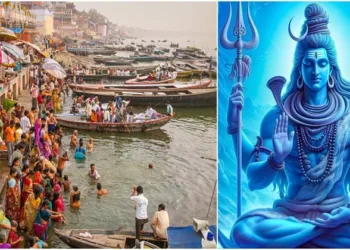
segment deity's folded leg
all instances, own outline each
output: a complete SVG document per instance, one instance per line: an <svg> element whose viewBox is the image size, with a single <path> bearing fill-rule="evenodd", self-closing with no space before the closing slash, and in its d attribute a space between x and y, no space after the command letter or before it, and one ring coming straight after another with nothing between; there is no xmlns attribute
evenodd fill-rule
<svg viewBox="0 0 350 250"><path fill-rule="evenodd" d="M267 210L256 210L240 217L232 230L231 235L231 240L235 242L239 246L243 248L292 248L299 247L326 233L328 229L317 227L309 223L303 222L293 217L284 216L271 209Z"/></svg>

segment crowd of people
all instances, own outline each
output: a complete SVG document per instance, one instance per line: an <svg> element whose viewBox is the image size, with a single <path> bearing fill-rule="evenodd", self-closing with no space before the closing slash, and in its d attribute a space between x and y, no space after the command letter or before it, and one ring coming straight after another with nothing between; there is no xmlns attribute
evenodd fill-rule
<svg viewBox="0 0 350 250"><path fill-rule="evenodd" d="M76 77L74 77L75 76L98 75L104 75L103 71L102 69L94 68L86 67L88 66L77 64L79 65L69 65L68 69L67 70L67 74L73 76L73 77L73 82L76 82ZM108 68L106 72L108 76L137 76L137 72L136 70L128 69L129 68L123 69L118 69Z"/></svg>
<svg viewBox="0 0 350 250"><path fill-rule="evenodd" d="M81 199L81 194L77 185L73 185L71 190L71 182L68 175L64 175L65 163L70 160L68 152L62 150L62 143L63 131L57 123L54 113L60 110L68 93L67 82L53 77L46 73L40 66L31 66L29 85L32 101L30 109L18 103L11 104L13 97L11 91L6 95L11 107L7 109L0 105L0 146L7 151L9 175L6 181L6 203L4 211L0 211L0 248L16 248L23 247L22 242L26 241L28 247L35 248L48 247L48 232L54 221L58 223L65 223L66 219L64 215L65 207L62 194L69 193L70 206L79 210ZM73 98L74 107L79 108L84 104L87 120L94 122L126 122L131 123L135 121L134 113L127 111L127 103L118 96L104 108L97 98L89 98L85 101L83 96ZM140 186L134 188L131 198L136 202L136 236L139 240L144 225L148 220L147 211L148 201L143 195L143 190ZM166 229L169 225L169 218L164 205L160 204L157 212L152 221L152 228L156 238L166 239ZM70 144L75 150L75 159L79 154L85 156L87 151L93 152L93 141L91 137L85 149L83 139L78 139L78 131L74 130L72 135ZM91 165L87 175L96 181L96 196L107 196L108 192L99 181L101 177L97 171L95 163ZM149 105L144 115L149 119L157 119L158 113ZM167 115L173 115L173 108L167 103Z"/></svg>

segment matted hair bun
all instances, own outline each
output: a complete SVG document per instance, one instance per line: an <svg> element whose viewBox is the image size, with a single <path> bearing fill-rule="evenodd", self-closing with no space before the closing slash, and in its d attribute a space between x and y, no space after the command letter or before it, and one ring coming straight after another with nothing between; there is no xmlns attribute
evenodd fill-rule
<svg viewBox="0 0 350 250"><path fill-rule="evenodd" d="M327 11L320 5L316 3L312 3L307 6L305 10L305 15L306 19L305 23L308 27L308 35L315 34L329 34L330 32L328 28L329 18Z"/></svg>

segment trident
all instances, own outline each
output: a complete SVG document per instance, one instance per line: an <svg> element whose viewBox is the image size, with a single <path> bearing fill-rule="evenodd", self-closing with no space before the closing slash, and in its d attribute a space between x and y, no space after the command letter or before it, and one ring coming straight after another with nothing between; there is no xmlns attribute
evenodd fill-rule
<svg viewBox="0 0 350 250"><path fill-rule="evenodd" d="M237 55L234 62L230 76L231 80L237 79L237 82L242 82L249 76L250 70L250 60L249 56L243 56L243 49L251 50L256 48L259 43L259 35L250 14L249 3L247 12L250 28L252 32L252 40L248 42L243 41L242 37L246 34L246 30L243 19L242 8L241 2L239 2L234 30L234 34L238 39L234 42L230 41L228 37L228 29L230 25L232 13L231 2L230 5L230 9L229 16L221 33L220 40L222 47L229 50L236 49ZM236 153L237 159L237 217L241 216L242 188L242 179L241 175L242 165L242 133L241 129L242 125L242 119L241 108L239 108L237 114L237 129L237 155Z"/></svg>

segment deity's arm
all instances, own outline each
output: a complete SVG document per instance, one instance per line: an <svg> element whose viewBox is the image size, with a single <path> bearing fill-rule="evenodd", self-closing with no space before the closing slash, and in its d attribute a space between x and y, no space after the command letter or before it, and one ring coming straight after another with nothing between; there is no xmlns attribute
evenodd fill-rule
<svg viewBox="0 0 350 250"><path fill-rule="evenodd" d="M251 190L262 189L268 187L272 183L278 172L277 169L271 166L271 162L269 159L270 153L274 152L273 151L273 144L272 139L275 121L278 116L279 116L279 112L277 108L274 108L268 112L263 119L260 130L261 145L255 149L258 152L252 155L250 163L248 165L247 169L248 185Z"/></svg>

